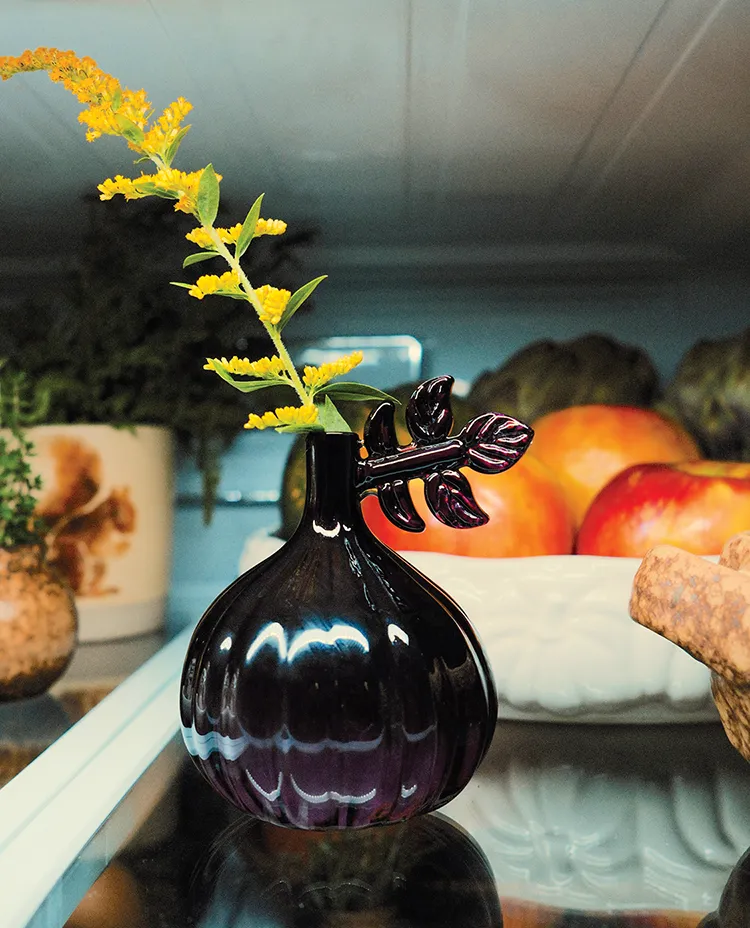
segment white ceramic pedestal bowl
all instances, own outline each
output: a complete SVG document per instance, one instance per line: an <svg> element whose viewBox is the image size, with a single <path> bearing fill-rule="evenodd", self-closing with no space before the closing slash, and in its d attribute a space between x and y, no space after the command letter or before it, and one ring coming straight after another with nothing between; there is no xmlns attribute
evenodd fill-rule
<svg viewBox="0 0 750 928"><path fill-rule="evenodd" d="M582 556L549 556L522 558L474 558L428 552L403 552L402 556L450 594L464 609L478 632L493 669L499 700L499 716L506 719L595 723L667 723L718 720L711 694L709 669L670 642L633 621L628 613L631 585L641 559ZM242 572L277 550L283 543L266 532L248 538L239 565Z"/></svg>

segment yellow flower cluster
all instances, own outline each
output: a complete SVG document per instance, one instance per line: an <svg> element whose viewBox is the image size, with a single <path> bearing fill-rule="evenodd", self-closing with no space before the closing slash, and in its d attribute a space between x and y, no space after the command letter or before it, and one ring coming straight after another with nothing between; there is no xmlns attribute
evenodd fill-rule
<svg viewBox="0 0 750 928"><path fill-rule="evenodd" d="M205 370L215 370L218 365L230 374L252 376L264 379L272 379L281 378L286 368L284 361L279 356L265 357L255 361L234 356L231 360L214 358L209 358L204 366Z"/></svg>
<svg viewBox="0 0 750 928"><path fill-rule="evenodd" d="M58 82L75 95L80 102L88 104L90 108L79 115L78 120L89 127L86 136L90 142L104 134L121 135L126 120L143 130L152 108L143 90L134 92L122 87L117 79L103 72L90 57L80 58L70 51L63 51L53 48L40 47L33 51L27 50L21 56L0 58L0 76L5 80L17 73L42 70L47 71L51 80Z"/></svg>
<svg viewBox="0 0 750 928"><path fill-rule="evenodd" d="M134 180L117 174L114 179L106 179L98 188L101 200L109 200L119 193L127 199L136 199L156 194L176 199L175 210L190 213L195 213L198 188L203 171L186 173L173 168L163 168L152 174L143 174ZM221 181L221 175L216 176Z"/></svg>
<svg viewBox="0 0 750 928"><path fill-rule="evenodd" d="M86 57L80 58L71 51L66 51L48 47L39 47L34 51L26 50L19 56L0 56L0 77L5 80L18 73L45 70L49 71L53 80L64 82L66 88L75 92L75 77L81 82L95 73L101 73L93 59Z"/></svg>
<svg viewBox="0 0 750 928"><path fill-rule="evenodd" d="M169 147L182 130L181 123L193 106L181 97L166 108L159 119L140 140L126 134L135 127L141 131L145 129L152 112L152 106L144 90L133 91L122 87L118 80L100 69L92 58L76 56L72 51L63 51L53 48L40 47L33 51L28 50L18 57L0 57L0 76L4 81L17 73L42 70L47 71L51 80L60 83L89 108L79 114L78 121L87 126L86 139L91 142L105 134L125 136L130 148L149 157L154 155L166 161Z"/></svg>
<svg viewBox="0 0 750 928"><path fill-rule="evenodd" d="M197 227L189 232L185 235L186 239L196 244L202 248L213 248L214 244L208 232L201 227ZM230 228L223 228L217 227L214 229L218 234L221 241L226 244L235 244L241 231L242 225L239 223Z"/></svg>
<svg viewBox="0 0 750 928"><path fill-rule="evenodd" d="M223 295L229 293L242 293L239 282L239 278L236 271L230 270L219 276L215 275L204 275L198 278L195 284L188 289L188 294L202 301L205 296L216 294Z"/></svg>
<svg viewBox="0 0 750 928"><path fill-rule="evenodd" d="M322 386L333 378L347 373L363 361L363 354L362 350L358 350L333 362L327 362L317 367L306 365L303 374L303 383L310 388Z"/></svg>
<svg viewBox="0 0 750 928"><path fill-rule="evenodd" d="M284 221L275 219L265 219L259 218L256 225L255 235L280 235L286 231L287 225ZM201 227L197 227L186 234L185 238L203 248L213 248L213 242L208 232ZM235 244L241 232L242 224L238 223L230 228L215 228L222 242L226 244Z"/></svg>
<svg viewBox="0 0 750 928"><path fill-rule="evenodd" d="M283 220L275 219L267 219L259 218L256 227L255 236L270 235L281 235L287 230L287 224Z"/></svg>
<svg viewBox="0 0 750 928"><path fill-rule="evenodd" d="M92 142L104 134L122 135L129 122L143 130L148 120L152 107L143 90L133 92L127 89L121 90L118 84L113 94L108 84L111 79L108 75L102 75L102 80L92 78L91 82L94 86L91 91L91 95L97 95L99 102L92 102L87 110L82 111L77 119L89 128L86 133L87 141ZM128 140L129 147L138 152L144 150L132 140ZM82 95L78 94L78 99L83 102ZM118 94L122 95L118 103ZM85 95L90 94L87 88Z"/></svg>
<svg viewBox="0 0 750 928"><path fill-rule="evenodd" d="M262 312L259 312L259 317L263 322L267 322L273 325L277 325L282 316L291 295L289 290L276 288L270 285L263 285L255 290L262 307Z"/></svg>
<svg viewBox="0 0 750 928"><path fill-rule="evenodd" d="M146 154L150 156L154 155L165 158L169 148L183 130L181 123L192 109L192 104L180 96L178 99L167 107L159 119L145 134L143 141L139 147Z"/></svg>
<svg viewBox="0 0 750 928"><path fill-rule="evenodd" d="M128 200L144 197L151 194L143 189L144 185L151 182L151 175L142 174L140 178L134 179L128 178L118 174L113 178L108 178L102 183L98 185L101 200L108 200L113 198L116 194L121 194Z"/></svg>
<svg viewBox="0 0 750 928"><path fill-rule="evenodd" d="M268 411L261 416L250 414L244 428L262 430L269 427L278 427L287 425L298 426L306 426L311 425L317 420L318 410L313 404L300 407L278 407L274 412Z"/></svg>

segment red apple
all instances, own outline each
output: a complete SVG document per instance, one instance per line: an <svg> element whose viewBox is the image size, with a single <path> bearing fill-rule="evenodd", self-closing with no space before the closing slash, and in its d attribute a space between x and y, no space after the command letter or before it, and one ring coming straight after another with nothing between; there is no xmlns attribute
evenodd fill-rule
<svg viewBox="0 0 750 928"><path fill-rule="evenodd" d="M535 435L528 454L542 461L553 471L564 491L578 528L586 511L598 492L619 473L631 466L646 462L673 462L701 459L699 449L689 434L677 423L653 410L627 406L612 406L599 403L571 407L546 414L532 423Z"/></svg>
<svg viewBox="0 0 750 928"><path fill-rule="evenodd" d="M658 544L672 544L694 554L705 555L719 554L726 540L731 536L750 529L750 464L718 461L696 461L673 464L638 464L620 473L599 492L586 513L578 535L576 549L578 554L643 557L650 548Z"/></svg>

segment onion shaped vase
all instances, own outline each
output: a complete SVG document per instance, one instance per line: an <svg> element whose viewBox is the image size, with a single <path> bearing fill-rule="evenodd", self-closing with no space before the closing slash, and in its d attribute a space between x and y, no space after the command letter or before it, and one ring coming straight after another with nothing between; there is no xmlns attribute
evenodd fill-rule
<svg viewBox="0 0 750 928"><path fill-rule="evenodd" d="M217 598L200 620L189 646L181 683L181 722L185 743L197 767L215 790L240 809L268 822L304 829L354 828L400 821L441 807L464 788L490 745L497 718L497 699L489 665L467 616L447 594L380 541L367 528L360 511L360 495L373 473L363 468L356 434L312 432L307 437L307 496L301 523L283 548L242 575ZM385 456L386 498L393 502L394 465ZM409 513L405 494L396 486L399 511ZM447 459L446 442L438 442L441 459Z"/></svg>

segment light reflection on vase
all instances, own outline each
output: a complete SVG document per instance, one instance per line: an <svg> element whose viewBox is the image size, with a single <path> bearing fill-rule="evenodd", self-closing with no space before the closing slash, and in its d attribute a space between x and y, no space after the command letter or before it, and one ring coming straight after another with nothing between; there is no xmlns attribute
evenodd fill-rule
<svg viewBox="0 0 750 928"><path fill-rule="evenodd" d="M353 478L358 443L355 435L313 433L308 440L308 502L299 530L281 550L239 578L211 606L199 624L188 651L181 688L183 737L196 765L216 790L237 807L267 821L307 829L359 827L398 821L436 809L461 791L485 754L494 732L498 707L489 667L469 620L449 596L371 535L362 518Z"/></svg>
<svg viewBox="0 0 750 928"><path fill-rule="evenodd" d="M430 815L382 828L333 832L294 832L264 823L242 820L222 833L195 869L191 889L190 914L199 928L274 928L346 926L409 926L429 928L501 928L503 922L494 877L481 850L469 835L442 815Z"/></svg>

